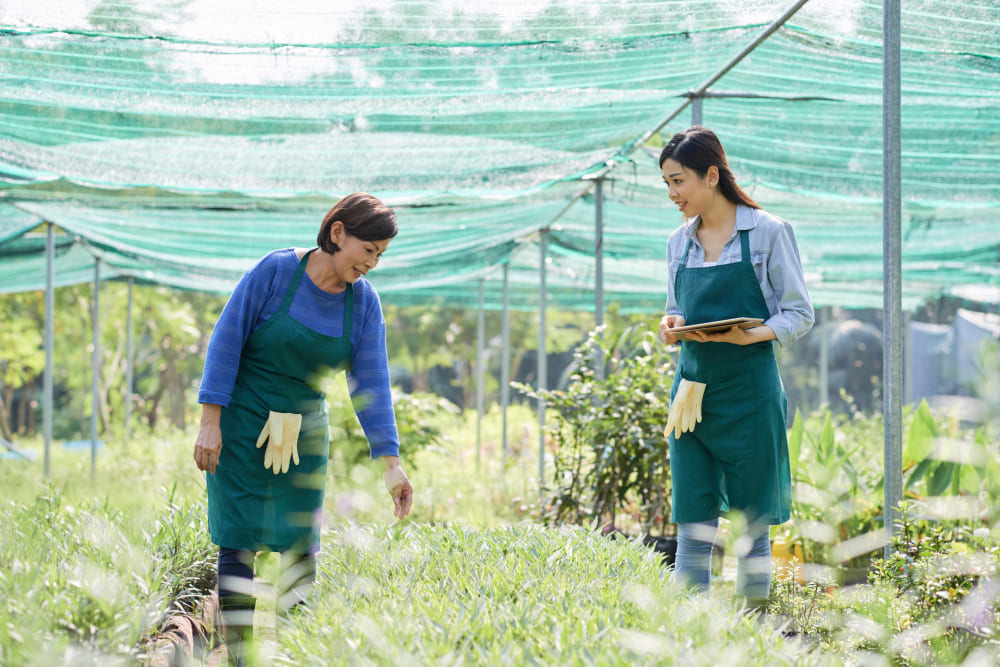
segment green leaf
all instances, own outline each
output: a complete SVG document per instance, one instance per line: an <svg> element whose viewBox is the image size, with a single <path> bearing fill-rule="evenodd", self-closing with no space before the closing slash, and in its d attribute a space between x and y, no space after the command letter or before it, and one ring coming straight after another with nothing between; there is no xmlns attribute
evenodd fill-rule
<svg viewBox="0 0 1000 667"><path fill-rule="evenodd" d="M907 442L904 452L903 463L904 467L916 463L920 463L929 456L933 449L934 441L938 434L935 421L925 398L916 411L907 436Z"/></svg>
<svg viewBox="0 0 1000 667"><path fill-rule="evenodd" d="M819 449L820 457L824 462L832 456L835 452L835 433L829 413L827 414L824 423L820 436Z"/></svg>
<svg viewBox="0 0 1000 667"><path fill-rule="evenodd" d="M991 456L986 462L984 479L987 491L992 498L1000 497L1000 464L995 457Z"/></svg>
<svg viewBox="0 0 1000 667"><path fill-rule="evenodd" d="M795 417L791 428L788 435L788 445L791 475L794 479L798 468L804 429L803 421L800 410L796 409Z"/></svg>
<svg viewBox="0 0 1000 667"><path fill-rule="evenodd" d="M952 484L955 466L954 462L941 462L934 470L928 483L928 496L939 496L945 494L951 484Z"/></svg>
<svg viewBox="0 0 1000 667"><path fill-rule="evenodd" d="M979 492L981 479L979 474L975 467L969 464L963 464L959 466L958 478L959 476L958 491L971 494L975 494Z"/></svg>
<svg viewBox="0 0 1000 667"><path fill-rule="evenodd" d="M931 459L924 459L912 469L907 478L904 488L909 489L913 488L918 483L923 480L935 463L935 461Z"/></svg>

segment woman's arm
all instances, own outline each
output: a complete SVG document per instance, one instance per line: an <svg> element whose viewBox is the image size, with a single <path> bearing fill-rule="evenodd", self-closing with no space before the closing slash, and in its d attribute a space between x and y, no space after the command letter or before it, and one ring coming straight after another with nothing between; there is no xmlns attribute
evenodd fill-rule
<svg viewBox="0 0 1000 667"><path fill-rule="evenodd" d="M778 312L768 319L766 323L772 330L779 344L784 347L807 333L813 325L815 320L814 310L809 297L799 251L792 226L785 222L780 225L768 257L766 277L778 303Z"/></svg>
<svg viewBox="0 0 1000 667"><path fill-rule="evenodd" d="M220 425L221 411L229 403L235 383L244 344L258 323L269 300L277 264L273 261L278 257L273 252L264 258L252 269L243 275L226 304L212 332L206 354L206 359L198 399L202 406L201 422L194 449L194 458L200 470L214 474L223 446Z"/></svg>
<svg viewBox="0 0 1000 667"><path fill-rule="evenodd" d="M678 344L680 340L677 336L664 333L666 329L684 326L686 321L684 316L677 302L675 292L675 283L677 270L683 250L689 240L686 233L687 223L673 232L668 240L666 253L668 273L667 278L667 300L664 314L661 318L659 328L661 340L668 345Z"/></svg>
<svg viewBox="0 0 1000 667"><path fill-rule="evenodd" d="M372 289L363 302L363 316L354 318L355 323L361 326L361 333L353 342L351 368L348 379L352 398L359 421L369 442L371 459L399 455L399 440L392 400L386 343L385 324L377 296Z"/></svg>
<svg viewBox="0 0 1000 667"><path fill-rule="evenodd" d="M202 404L201 423L194 450L194 458L200 470L214 474L221 453L222 443L220 421L222 405Z"/></svg>
<svg viewBox="0 0 1000 667"><path fill-rule="evenodd" d="M401 520L409 514L413 500L413 489L399 461L400 446L392 401L385 335L385 324L377 294L372 289L365 301L364 316L360 320L362 331L360 338L352 347L352 364L349 376L352 399L356 407L357 414L370 445L371 458L380 458L384 466L384 482L394 502L394 515Z"/></svg>
<svg viewBox="0 0 1000 667"><path fill-rule="evenodd" d="M287 269L282 271L281 262L288 257L288 251L275 251L267 255L254 267L245 273L237 284L218 319L210 337L198 399L200 403L210 403L227 406L231 396L239 366L243 347L250 335L265 318L265 312L277 289L283 294L289 278Z"/></svg>

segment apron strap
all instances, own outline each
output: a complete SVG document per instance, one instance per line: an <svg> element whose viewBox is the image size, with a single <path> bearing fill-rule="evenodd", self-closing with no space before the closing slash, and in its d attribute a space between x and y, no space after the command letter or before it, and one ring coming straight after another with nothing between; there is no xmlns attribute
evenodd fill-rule
<svg viewBox="0 0 1000 667"><path fill-rule="evenodd" d="M744 263L750 263L750 257L749 242L747 230L740 230L739 233L741 245L741 261Z"/></svg>
<svg viewBox="0 0 1000 667"><path fill-rule="evenodd" d="M308 258L315 249L314 247L305 253L299 262L289 286L286 290L283 300L277 314L286 315L305 270Z"/></svg>
<svg viewBox="0 0 1000 667"><path fill-rule="evenodd" d="M353 284L348 282L346 285L346 289L344 307L344 311L343 336L349 340L350 340L353 321L353 300Z"/></svg>
<svg viewBox="0 0 1000 667"><path fill-rule="evenodd" d="M684 252L680 261L680 266L686 266L686 262L691 245L691 240L692 239L688 238L685 248Z"/></svg>

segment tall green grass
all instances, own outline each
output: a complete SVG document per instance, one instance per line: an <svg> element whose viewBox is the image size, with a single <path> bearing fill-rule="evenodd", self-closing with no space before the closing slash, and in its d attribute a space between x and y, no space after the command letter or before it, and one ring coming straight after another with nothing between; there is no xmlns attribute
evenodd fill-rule
<svg viewBox="0 0 1000 667"><path fill-rule="evenodd" d="M312 604L277 624L275 643L259 647L267 663L290 665L600 665L612 664L762 665L832 664L803 643L786 640L772 628L743 612L726 597L695 598L673 586L657 555L629 540L611 540L580 528L550 529L524 523L478 530L465 526L359 526L328 536Z"/></svg>
<svg viewBox="0 0 1000 667"><path fill-rule="evenodd" d="M214 580L215 549L209 542L198 477L185 463L191 451L176 437L127 445L109 445L100 449L92 475L89 451L67 451L57 444L51 451L51 478L45 479L41 463L43 455L40 443L19 443L19 447L35 454L35 462L12 458L0 461L0 485L5 495L0 510L0 665L132 664L145 652L145 646L172 614L185 613L198 605Z"/></svg>
<svg viewBox="0 0 1000 667"><path fill-rule="evenodd" d="M437 416L447 438L403 459L416 489L412 518L396 523L377 461L349 466L347 453L334 451L326 495L327 526L310 605L283 618L267 614L274 601L261 598L257 650L264 664L305 665L631 665L923 665L944 664L991 665L1000 662L996 607L997 526L976 527L979 542L941 537L931 550L923 533L915 533L912 560L903 562L903 572L854 588L796 583L791 576L778 576L768 614L760 616L743 612L728 580L716 583L710 596L693 596L674 587L655 554L628 539L613 540L579 528L544 529L530 522L538 504L537 423L533 412L519 407L508 416L508 452L501 453L500 415L491 412L483 426L482 450L475 456L475 414ZM0 464L0 665L107 665L144 663L152 638L172 614L186 612L213 588L216 549L209 541L205 517L203 476L191 460L194 431L159 438L108 444L100 451L92 478L89 452L53 451L51 480L43 477L38 443L17 443L37 454L36 462L5 458ZM963 549L994 558L944 577L939 570L966 562L949 556ZM979 626L954 627L954 614L972 606L977 604ZM274 559L263 558L258 573L263 583L273 579Z"/></svg>
<svg viewBox="0 0 1000 667"><path fill-rule="evenodd" d="M79 504L66 503L58 488L48 485L30 504L14 500L3 501L0 534L0 665L119 664L142 653L142 647L172 614L193 610L214 580L214 550L208 542L203 509L199 504L174 497L172 490L162 489L162 506L155 512L120 510L101 498Z"/></svg>

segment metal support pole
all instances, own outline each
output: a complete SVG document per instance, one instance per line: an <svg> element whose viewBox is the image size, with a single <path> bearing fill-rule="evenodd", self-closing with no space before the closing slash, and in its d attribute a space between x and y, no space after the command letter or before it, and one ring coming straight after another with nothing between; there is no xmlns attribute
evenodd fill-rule
<svg viewBox="0 0 1000 667"><path fill-rule="evenodd" d="M43 382L43 421L44 443L44 474L46 478L50 478L51 466L51 447L53 423L53 399L54 395L53 370L54 322L54 225L50 222L46 222L46 281L44 309L45 313L44 338L45 358L45 366Z"/></svg>
<svg viewBox="0 0 1000 667"><path fill-rule="evenodd" d="M701 94L696 96L692 97L692 117L691 119L692 125L701 125L703 117L703 102L704 98Z"/></svg>
<svg viewBox="0 0 1000 667"><path fill-rule="evenodd" d="M548 230L542 230L540 235L539 280L539 308L537 366L537 390L541 393L547 389L546 319L547 296L546 290ZM539 486L539 495L544 485L545 457L545 401L539 397L537 409L538 413L539 441L538 464Z"/></svg>
<svg viewBox="0 0 1000 667"><path fill-rule="evenodd" d="M830 331L832 324L831 307L827 306L820 309L820 355L819 370L820 374L819 385L819 398L820 406L825 406L829 405L829 355Z"/></svg>
<svg viewBox="0 0 1000 667"><path fill-rule="evenodd" d="M97 432L97 423L99 411L99 380L100 346L99 302L100 284L100 262L96 259L94 270L92 325L93 348L92 355L92 409L90 434L91 444L91 477L94 477L96 468Z"/></svg>
<svg viewBox="0 0 1000 667"><path fill-rule="evenodd" d="M903 354L902 375L903 397L903 404L908 405L912 403L912 356L911 333L911 314L905 311L902 315L902 327L903 331L902 336Z"/></svg>
<svg viewBox="0 0 1000 667"><path fill-rule="evenodd" d="M503 470L506 471L508 448L507 424L509 397L510 335L509 316L509 264L503 264L503 293L502 334L501 389L502 423L502 454Z"/></svg>
<svg viewBox="0 0 1000 667"><path fill-rule="evenodd" d="M603 300L603 178L596 180L595 187L595 326L600 327L603 323L603 313L604 309Z"/></svg>
<svg viewBox="0 0 1000 667"><path fill-rule="evenodd" d="M133 293L134 281L133 277L129 275L128 282L127 327L125 395L124 415L124 442L129 443L131 428L131 413L133 390Z"/></svg>
<svg viewBox="0 0 1000 667"><path fill-rule="evenodd" d="M484 299L484 289L485 279L479 279L479 306L477 318L477 353L476 386L477 427L476 436L476 468L479 473L481 462L482 426L484 414L485 392L485 322Z"/></svg>
<svg viewBox="0 0 1000 667"><path fill-rule="evenodd" d="M883 400L884 434L884 519L886 531L885 559L892 555L891 539L895 536L898 513L896 507L902 497L902 442L901 411L902 361L901 338L901 115L900 54L900 0L885 0L883 4L883 292L884 299L883 340L884 391Z"/></svg>

